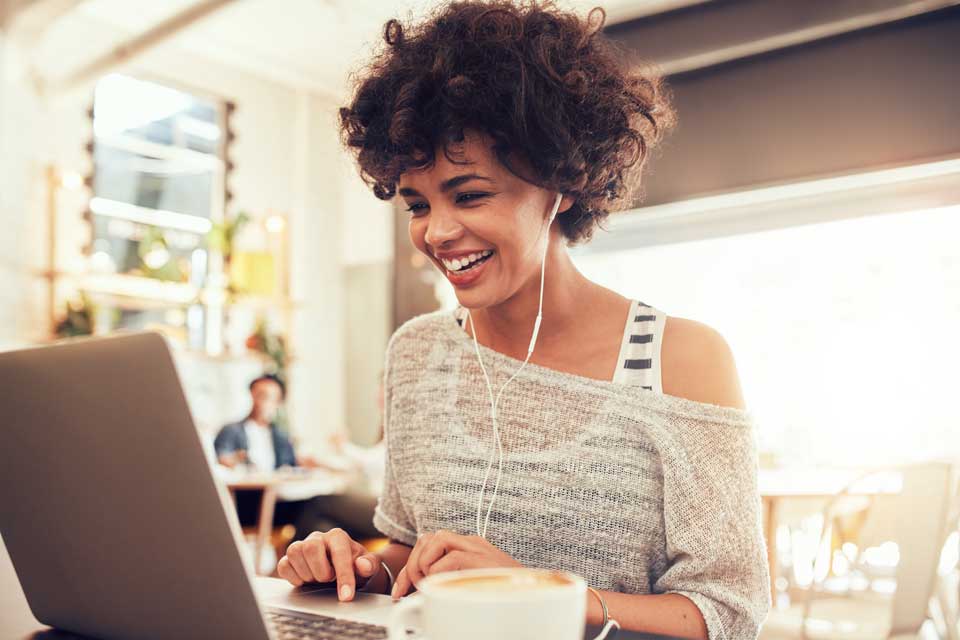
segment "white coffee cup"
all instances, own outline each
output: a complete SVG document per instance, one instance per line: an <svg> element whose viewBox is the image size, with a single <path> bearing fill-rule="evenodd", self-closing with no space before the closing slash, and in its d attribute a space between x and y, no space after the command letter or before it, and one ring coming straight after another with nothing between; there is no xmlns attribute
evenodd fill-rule
<svg viewBox="0 0 960 640"><path fill-rule="evenodd" d="M555 640L582 640L586 613L586 585L583 579L567 572L520 568L493 568L441 573L426 577L418 584L418 592L401 600L392 613L389 628L389 640L407 640L406 629L412 627L420 631L427 640L541 640L546 637Z"/></svg>

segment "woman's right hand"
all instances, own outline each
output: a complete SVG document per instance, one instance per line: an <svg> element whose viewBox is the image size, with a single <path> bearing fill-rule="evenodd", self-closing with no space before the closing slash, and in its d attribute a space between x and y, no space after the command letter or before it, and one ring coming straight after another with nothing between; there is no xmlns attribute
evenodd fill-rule
<svg viewBox="0 0 960 640"><path fill-rule="evenodd" d="M306 583L322 583L336 581L337 591L340 601L351 601L356 591L358 582L362 585L380 569L380 558L369 552L339 527L323 533L314 531L305 540L292 543L288 548L285 556L281 558L277 566L278 575L296 587Z"/></svg>

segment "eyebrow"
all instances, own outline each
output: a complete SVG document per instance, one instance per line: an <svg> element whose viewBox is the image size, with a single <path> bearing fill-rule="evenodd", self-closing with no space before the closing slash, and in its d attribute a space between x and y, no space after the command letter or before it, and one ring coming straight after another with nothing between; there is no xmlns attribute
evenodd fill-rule
<svg viewBox="0 0 960 640"><path fill-rule="evenodd" d="M483 180L491 183L495 182L492 179L478 174L465 174L453 177L441 183L440 190L446 192L473 180ZM398 193L402 196L422 196L416 189L406 188L399 189Z"/></svg>

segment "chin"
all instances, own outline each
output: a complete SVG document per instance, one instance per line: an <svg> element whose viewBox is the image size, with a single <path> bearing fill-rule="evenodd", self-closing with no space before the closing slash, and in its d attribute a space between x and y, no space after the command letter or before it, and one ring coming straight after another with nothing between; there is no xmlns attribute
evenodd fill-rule
<svg viewBox="0 0 960 640"><path fill-rule="evenodd" d="M484 308L489 305L484 302L480 296L473 295L472 292L463 292L455 291L459 305L469 310L476 310Z"/></svg>
<svg viewBox="0 0 960 640"><path fill-rule="evenodd" d="M469 289L459 290L455 288L455 293L459 304L463 307L469 310L474 311L495 306L510 297L484 291L482 287L474 289Z"/></svg>

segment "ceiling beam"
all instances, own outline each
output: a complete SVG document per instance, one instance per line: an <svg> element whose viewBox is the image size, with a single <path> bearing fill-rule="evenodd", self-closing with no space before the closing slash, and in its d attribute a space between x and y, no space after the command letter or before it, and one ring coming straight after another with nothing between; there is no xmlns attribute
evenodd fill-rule
<svg viewBox="0 0 960 640"><path fill-rule="evenodd" d="M81 4L85 0L0 0L0 31L4 31L14 35L18 41L28 43L36 42L49 26Z"/></svg>
<svg viewBox="0 0 960 640"><path fill-rule="evenodd" d="M677 75L898 21L959 4L960 0L835 0L829 2L802 3L791 0L717 0L681 8L673 11L611 26L604 31L609 37L631 49L644 60L655 63L664 75Z"/></svg>
<svg viewBox="0 0 960 640"><path fill-rule="evenodd" d="M43 79L42 86L46 92L54 95L68 93L74 89L88 85L117 67L128 62L148 50L158 45L200 20L212 14L235 0L201 0L201 1L161 22L144 32L116 46L105 54L98 57L62 78Z"/></svg>
<svg viewBox="0 0 960 640"><path fill-rule="evenodd" d="M607 17L606 26L634 20L654 15L682 9L714 0L648 0L644 2L632 2L608 4L604 9ZM600 3L596 1L588 3L589 9Z"/></svg>

